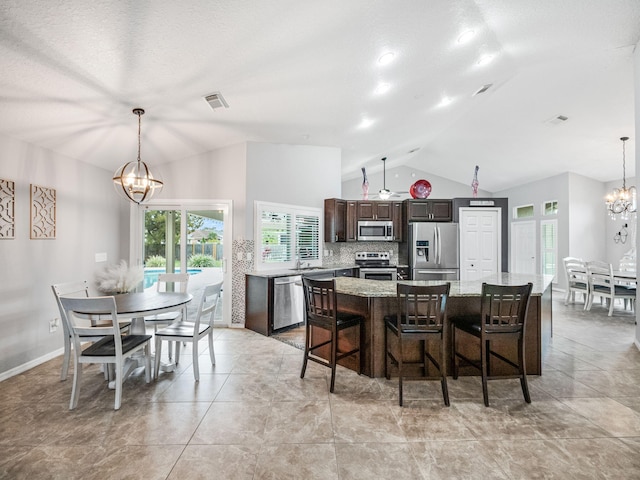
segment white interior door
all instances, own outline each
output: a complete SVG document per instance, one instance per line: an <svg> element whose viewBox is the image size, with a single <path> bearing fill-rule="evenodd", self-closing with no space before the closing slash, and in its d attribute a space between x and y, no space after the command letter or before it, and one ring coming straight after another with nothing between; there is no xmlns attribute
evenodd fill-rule
<svg viewBox="0 0 640 480"><path fill-rule="evenodd" d="M536 221L519 221L511 223L511 266L510 271L513 273L532 274L536 274Z"/></svg>
<svg viewBox="0 0 640 480"><path fill-rule="evenodd" d="M501 208L477 208L460 208L460 279L469 281L478 280L484 277L501 271L501 214Z"/></svg>

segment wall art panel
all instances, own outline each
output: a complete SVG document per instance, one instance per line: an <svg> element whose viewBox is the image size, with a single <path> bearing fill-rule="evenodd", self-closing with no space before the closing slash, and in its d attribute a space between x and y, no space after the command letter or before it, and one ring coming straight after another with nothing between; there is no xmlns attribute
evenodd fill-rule
<svg viewBox="0 0 640 480"><path fill-rule="evenodd" d="M8 180L0 179L0 239L15 239L15 182Z"/></svg>
<svg viewBox="0 0 640 480"><path fill-rule="evenodd" d="M31 216L30 239L55 239L56 235L56 191L55 189L38 186L31 184Z"/></svg>

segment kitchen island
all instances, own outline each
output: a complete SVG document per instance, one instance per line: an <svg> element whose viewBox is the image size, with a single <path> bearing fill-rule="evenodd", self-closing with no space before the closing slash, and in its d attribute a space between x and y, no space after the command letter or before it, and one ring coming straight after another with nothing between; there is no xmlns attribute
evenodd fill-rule
<svg viewBox="0 0 640 480"><path fill-rule="evenodd" d="M528 311L525 339L525 355L527 374L540 375L545 354L552 332L551 287L552 276L528 275L501 273L475 281L451 281L450 295L448 300L447 311L449 316L476 313L480 312L480 295L483 282L504 285L519 285L533 282L533 288ZM385 346L384 341L384 316L396 311L396 281L382 281L340 277L335 279L339 309L363 315L366 319L362 336L363 374L373 377L384 377ZM458 336L459 348L466 352L475 352L478 348L477 339L461 332ZM495 349L511 358L515 356L515 346L495 344ZM508 371L500 362L492 362L492 374L499 375ZM348 368L356 370L355 358L349 356L339 363ZM358 341L356 334L347 330L341 340L350 343ZM442 284L438 281L402 281L402 283L421 285ZM460 374L479 374L473 370L461 370ZM414 355L420 354L417 343ZM472 358L478 354L469 353ZM449 373L452 365L448 365Z"/></svg>

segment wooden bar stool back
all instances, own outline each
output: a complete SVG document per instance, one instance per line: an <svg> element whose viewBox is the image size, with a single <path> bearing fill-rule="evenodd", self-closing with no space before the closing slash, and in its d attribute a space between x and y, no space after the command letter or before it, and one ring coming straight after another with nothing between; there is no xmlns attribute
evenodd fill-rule
<svg viewBox="0 0 640 480"><path fill-rule="evenodd" d="M440 380L444 402L446 406L450 405L449 400L446 376L446 361L448 354L445 337L448 328L447 323L446 306L450 288L450 284L431 286L406 285L398 283L397 288L397 314L385 316L385 377L390 380L389 362L397 365L399 381L399 405L403 406L403 380ZM420 359L408 361L404 358L408 347L418 341L420 345ZM397 347L394 352L389 343L389 332L397 337ZM435 342L438 346L438 354L432 354L429 350ZM429 367L430 363L435 367L437 374L429 374ZM417 375L415 371L416 366L420 368L421 375Z"/></svg>
<svg viewBox="0 0 640 480"><path fill-rule="evenodd" d="M452 325L452 344L454 357L453 376L457 380L460 360L481 370L484 402L485 406L489 406L487 381L496 379L519 378L526 403L531 403L527 382L524 345L527 312L533 283L519 286L492 285L483 283L481 297L481 315L452 316L450 320ZM456 330L459 330L476 337L480 340L480 360L471 359L457 349L456 340ZM511 359L493 350L491 341L513 341L517 342L517 359ZM511 375L491 375L490 358L496 358L509 365L517 371Z"/></svg>
<svg viewBox="0 0 640 480"><path fill-rule="evenodd" d="M339 311L337 307L337 296L334 280L316 280L302 276L304 294L306 329L305 351L300 377L304 378L308 360L331 368L331 375L330 392L334 393L336 366L339 360L352 355L358 355L357 371L359 375L362 370L362 360L361 349L363 316ZM343 345L347 348L341 351L339 343L340 332L346 329L358 327L358 338L355 344ZM328 332L328 337L319 335L319 331L313 329L320 329ZM316 351L326 346L324 353ZM321 336L320 340L315 341L314 336Z"/></svg>

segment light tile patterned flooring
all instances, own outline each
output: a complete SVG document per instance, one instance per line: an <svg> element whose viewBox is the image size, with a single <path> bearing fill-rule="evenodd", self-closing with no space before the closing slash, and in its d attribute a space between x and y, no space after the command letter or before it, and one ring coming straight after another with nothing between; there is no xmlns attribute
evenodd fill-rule
<svg viewBox="0 0 640 480"><path fill-rule="evenodd" d="M161 374L159 380L147 385L139 372L126 381L122 409L113 411L113 396L96 367L88 367L84 375L79 406L75 411L67 410L72 381L59 381L60 358L0 383L0 478L17 479L255 479L519 479L523 478L640 479L640 353L633 344L634 316L617 308L617 316L608 319L605 308L595 304L591 313L584 313L579 305L564 307L556 293L554 303L554 339L541 377L529 377L533 404L524 403L517 379L490 383L491 408L484 408L479 377L449 379L451 407L443 406L438 382L409 383L406 389L407 407L397 406L397 381L363 377L339 368L335 394L328 394L328 369L311 363L304 381L299 378L302 352L288 345L243 329L216 329L216 367L209 365L206 341L201 341L201 381L194 383L189 355L183 355L178 372Z"/></svg>

